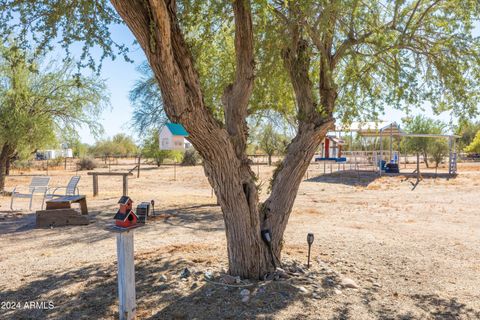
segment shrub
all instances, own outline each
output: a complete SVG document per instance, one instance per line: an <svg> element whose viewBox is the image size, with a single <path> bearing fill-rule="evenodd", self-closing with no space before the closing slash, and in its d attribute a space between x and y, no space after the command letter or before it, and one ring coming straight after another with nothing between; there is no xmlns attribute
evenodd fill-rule
<svg viewBox="0 0 480 320"><path fill-rule="evenodd" d="M189 149L185 151L181 164L181 165L188 166L193 166L197 165L200 161L201 159L199 154L196 150L192 149Z"/></svg>
<svg viewBox="0 0 480 320"><path fill-rule="evenodd" d="M12 168L21 170L30 169L32 168L32 164L30 161L26 160L17 160L12 163Z"/></svg>
<svg viewBox="0 0 480 320"><path fill-rule="evenodd" d="M65 160L66 159L62 157L58 157L58 158L48 160L48 166L51 167L57 167L62 166Z"/></svg>
<svg viewBox="0 0 480 320"><path fill-rule="evenodd" d="M77 163L77 169L80 170L92 170L96 168L97 166L96 162L92 159L88 158L81 158Z"/></svg>

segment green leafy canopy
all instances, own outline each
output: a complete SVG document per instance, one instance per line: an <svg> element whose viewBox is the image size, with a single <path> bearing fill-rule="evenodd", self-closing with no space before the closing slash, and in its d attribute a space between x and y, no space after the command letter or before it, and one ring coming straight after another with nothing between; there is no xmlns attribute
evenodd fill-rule
<svg viewBox="0 0 480 320"><path fill-rule="evenodd" d="M85 77L74 74L72 65L67 63L57 66L54 62L43 64L15 44L0 47L0 142L3 147L8 146L10 153L29 154L36 149L43 147L54 142L56 138L72 135L79 126L86 125L95 133L101 131L101 127L97 121L99 113L107 103L107 98L104 94L105 87L103 82L91 77Z"/></svg>
<svg viewBox="0 0 480 320"><path fill-rule="evenodd" d="M479 1L433 0L361 1L355 0L326 1L308 0L257 0L252 2L255 39L256 78L254 93L251 100L250 114L262 115L264 111L274 110L284 115L296 114L296 104L281 56L282 50L292 44L292 30L299 29L299 36L307 42L313 95L320 106L319 93L314 88L321 85L319 76L323 72L331 76L328 85L337 89L336 116L346 122L354 118L376 118L388 104L405 110L422 107L427 101L437 113L450 109L459 119L478 115L480 68L480 40L471 33L480 15ZM102 58L127 54L128 47L112 40L109 27L122 22L107 0L87 1L34 1L0 0L0 29L4 37L15 31L21 35L22 43L37 42L41 50L48 49L57 41L67 49L74 44L83 43L82 65L95 66L95 61L89 52L98 47L103 53ZM222 117L221 98L226 83L231 82L234 70L233 17L229 4L222 1L205 1L177 0L179 21L191 50L200 78L206 104L220 121Z"/></svg>

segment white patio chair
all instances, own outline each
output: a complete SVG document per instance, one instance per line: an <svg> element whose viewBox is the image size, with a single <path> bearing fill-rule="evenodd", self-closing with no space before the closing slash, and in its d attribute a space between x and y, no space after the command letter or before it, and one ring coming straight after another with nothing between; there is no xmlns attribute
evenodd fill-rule
<svg viewBox="0 0 480 320"><path fill-rule="evenodd" d="M65 187L53 187L48 190L53 189L52 193L48 192L46 195L46 199L51 199L55 197L67 196L72 195L79 195L79 190L77 186L81 177L79 176L73 176ZM63 193L57 194L56 192L61 189L65 189L65 193Z"/></svg>
<svg viewBox="0 0 480 320"><path fill-rule="evenodd" d="M15 187L12 192L11 199L10 209L13 210L13 203L15 198L30 198L29 210L31 210L32 206L33 199L36 194L42 197L42 210L44 203L46 194L49 188L48 185L50 181L50 177L46 176L41 177L33 177L30 184L28 188L28 192L23 193L18 191L21 187L19 186Z"/></svg>

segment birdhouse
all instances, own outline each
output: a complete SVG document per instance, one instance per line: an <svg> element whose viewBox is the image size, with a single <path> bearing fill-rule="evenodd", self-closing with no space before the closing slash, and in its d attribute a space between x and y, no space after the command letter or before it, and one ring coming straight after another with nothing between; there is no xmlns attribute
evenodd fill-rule
<svg viewBox="0 0 480 320"><path fill-rule="evenodd" d="M138 219L137 215L135 213L132 209L132 206L133 202L130 197L126 196L122 196L118 202L120 206L120 207L118 211L114 217L116 226L127 228L136 224Z"/></svg>

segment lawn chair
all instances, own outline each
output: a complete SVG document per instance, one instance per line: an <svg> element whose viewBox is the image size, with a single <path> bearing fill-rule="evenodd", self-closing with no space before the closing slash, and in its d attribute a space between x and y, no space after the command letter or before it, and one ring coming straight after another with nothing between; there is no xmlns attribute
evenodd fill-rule
<svg viewBox="0 0 480 320"><path fill-rule="evenodd" d="M32 207L33 198L36 194L42 196L42 210L44 203L46 194L49 188L48 185L51 178L47 176L42 177L33 177L30 184L28 188L28 193L22 193L18 191L19 186L15 187L12 192L11 199L10 209L13 210L13 203L15 198L30 198L29 211Z"/></svg>
<svg viewBox="0 0 480 320"><path fill-rule="evenodd" d="M49 188L54 190L52 191L54 192L46 194L46 199L51 199L55 197L59 197L73 195L79 195L79 190L77 186L81 177L79 176L73 176L68 183L66 187L61 187ZM59 190L60 189L65 189L65 193L60 194L56 194L57 190Z"/></svg>

